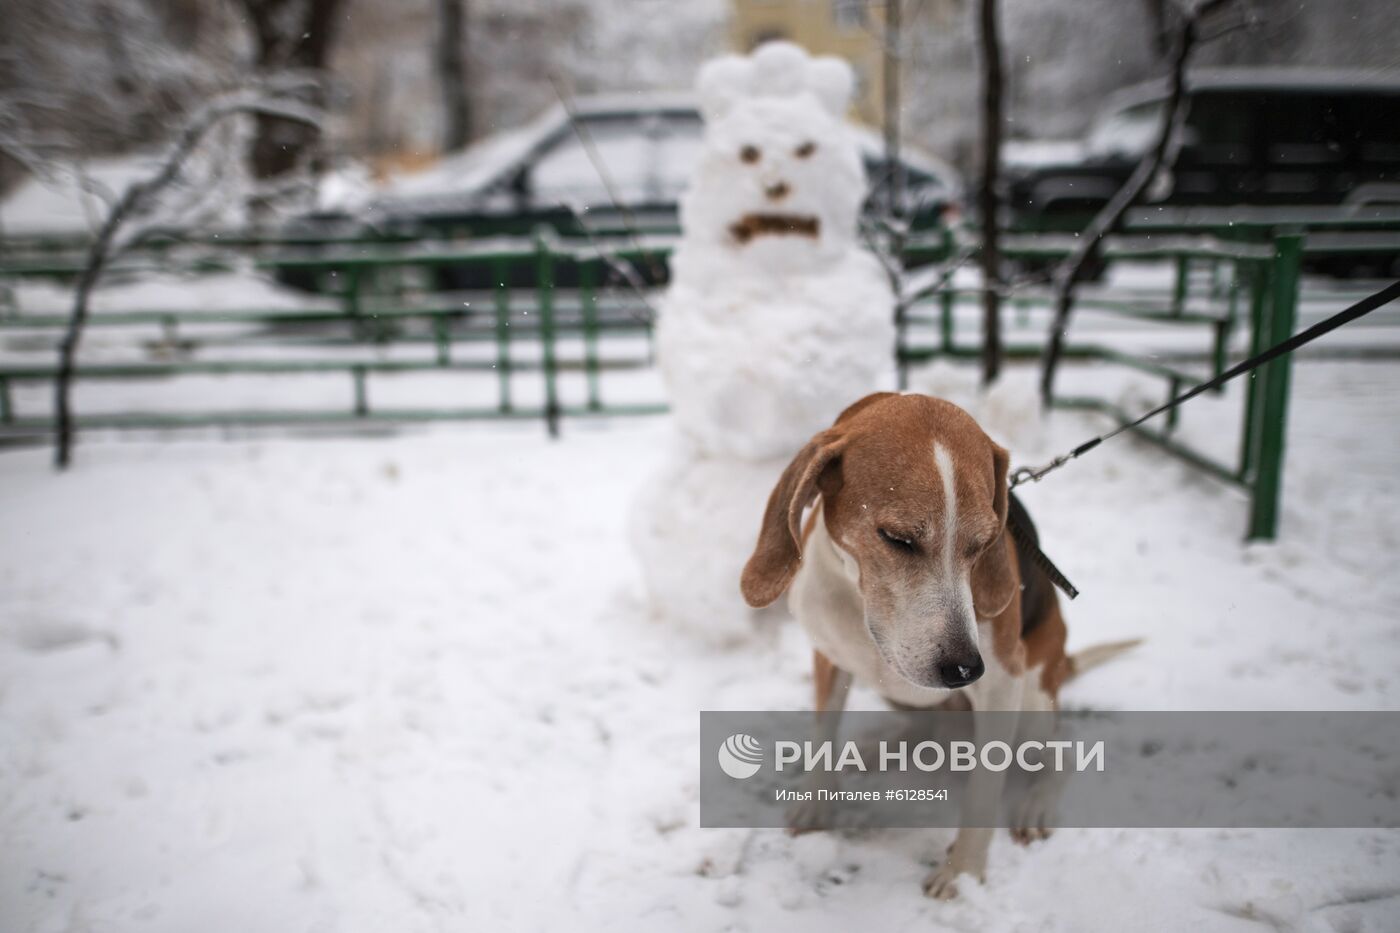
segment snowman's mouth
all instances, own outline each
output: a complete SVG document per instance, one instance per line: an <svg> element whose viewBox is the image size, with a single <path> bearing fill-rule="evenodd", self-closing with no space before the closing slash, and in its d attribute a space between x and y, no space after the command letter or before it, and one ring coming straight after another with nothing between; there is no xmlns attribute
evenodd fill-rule
<svg viewBox="0 0 1400 933"><path fill-rule="evenodd" d="M751 213L744 215L737 221L730 225L729 231L734 240L741 245L746 244L759 236L797 236L816 239L820 232L820 220L814 216L770 213Z"/></svg>

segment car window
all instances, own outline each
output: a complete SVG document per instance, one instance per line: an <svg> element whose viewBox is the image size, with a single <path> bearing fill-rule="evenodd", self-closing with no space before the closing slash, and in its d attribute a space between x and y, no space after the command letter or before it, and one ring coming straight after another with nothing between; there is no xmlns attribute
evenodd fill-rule
<svg viewBox="0 0 1400 933"><path fill-rule="evenodd" d="M1395 173L1395 165L1400 162L1400 93L1392 92L1350 96L1341 102L1339 128L1342 144L1354 153L1354 157L1367 166L1368 170L1388 170L1390 180L1400 180Z"/></svg>
<svg viewBox="0 0 1400 933"><path fill-rule="evenodd" d="M618 197L626 204L646 204L673 201L683 188L700 149L701 125L698 116L690 117L684 114L642 113L586 117L580 121ZM564 134L535 162L530 175L531 191L541 205L561 202L581 207L609 204L610 195L598 169L576 131Z"/></svg>
<svg viewBox="0 0 1400 933"><path fill-rule="evenodd" d="M657 139L656 159L653 164L655 185L664 200L673 200L679 197L687 185L694 167L700 157L703 146L703 125L698 115L686 116L677 114L666 117Z"/></svg>
<svg viewBox="0 0 1400 933"><path fill-rule="evenodd" d="M1211 165L1243 167L1252 164L1256 133L1256 118L1261 118L1258 99L1248 95L1225 93L1204 93L1192 97L1185 142L1184 161ZM1267 127L1269 118L1263 117Z"/></svg>
<svg viewBox="0 0 1400 933"><path fill-rule="evenodd" d="M900 213L905 216L917 215L935 206L942 206L949 201L951 194L946 182L922 168L903 162L902 193L898 207ZM888 197L887 185L891 183L888 160L868 154L863 159L868 186L867 197L872 204L885 204Z"/></svg>

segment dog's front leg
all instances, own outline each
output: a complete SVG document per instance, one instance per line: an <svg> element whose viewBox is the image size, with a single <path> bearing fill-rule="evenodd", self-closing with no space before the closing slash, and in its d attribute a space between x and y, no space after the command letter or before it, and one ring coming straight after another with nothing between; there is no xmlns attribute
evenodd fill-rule
<svg viewBox="0 0 1400 933"><path fill-rule="evenodd" d="M998 818L1005 781L1005 771L990 771L979 768L970 774L960 816L961 826L944 862L926 877L923 888L926 895L940 899L951 899L957 895L957 877L963 874L971 875L979 881L984 881L989 848ZM979 751L995 740L1014 744L1017 730L1015 713L1020 709L1022 694L1022 679L994 667L981 682L967 692L975 713L994 712L1005 714L996 716L974 716L974 740Z"/></svg>
<svg viewBox="0 0 1400 933"><path fill-rule="evenodd" d="M1021 799L1011 809L1010 831L1012 839L1019 844L1024 845L1050 836L1066 781L1066 773L1058 769L1046 767L1034 776ZM1034 741L1046 746L1057 737L1058 727L1055 698L1041 688L1038 671L1026 674L1023 698L1026 714L1019 721L1018 742Z"/></svg>
<svg viewBox="0 0 1400 933"><path fill-rule="evenodd" d="M818 742L835 741L852 682L852 674L838 667L821 652L813 650L814 695ZM796 805L788 814L790 834L798 834L829 826L830 806L817 798L816 791L819 785L830 788L830 778L818 777L814 771L806 783L812 798Z"/></svg>

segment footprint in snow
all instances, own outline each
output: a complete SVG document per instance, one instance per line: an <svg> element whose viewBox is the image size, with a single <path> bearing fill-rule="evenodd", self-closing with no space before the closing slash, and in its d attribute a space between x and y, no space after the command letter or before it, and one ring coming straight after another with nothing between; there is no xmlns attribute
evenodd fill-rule
<svg viewBox="0 0 1400 933"><path fill-rule="evenodd" d="M10 638L21 650L34 654L48 654L66 650L93 642L104 642L113 652L119 649L119 641L114 633L89 627L81 623L66 620L31 618L19 622L10 634Z"/></svg>

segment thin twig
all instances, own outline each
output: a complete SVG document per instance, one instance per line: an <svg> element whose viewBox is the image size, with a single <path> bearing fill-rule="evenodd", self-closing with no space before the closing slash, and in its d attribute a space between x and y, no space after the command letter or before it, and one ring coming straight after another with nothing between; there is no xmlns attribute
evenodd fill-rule
<svg viewBox="0 0 1400 933"><path fill-rule="evenodd" d="M56 425L57 439L55 463L60 470L70 465L72 444L71 385L79 343L88 317L91 293L111 259L122 250L117 237L124 223L151 210L154 197L177 177L185 161L210 130L222 120L237 114L261 114L316 125L320 123L321 113L294 101L269 99L258 92L239 92L212 103L196 112L186 123L155 174L142 181L133 182L112 207L89 249L87 261L76 286L73 309L59 349L59 363L55 386Z"/></svg>
<svg viewBox="0 0 1400 933"><path fill-rule="evenodd" d="M583 222L583 218L573 206L561 201L560 206L569 211L575 218L598 258L602 261L627 284L629 285L648 310L649 318L644 318L628 309L624 309L636 322L650 325L657 319L657 310L651 303L645 291L645 284L634 266L625 260L606 251L594 233Z"/></svg>
<svg viewBox="0 0 1400 933"><path fill-rule="evenodd" d="M978 210L981 218L982 236L981 263L983 275L983 318L982 385L989 386L998 378L1002 360L1000 309L1001 259L999 238L1000 226L1000 201L999 197L1004 80L997 14L998 0L981 0L979 37L981 45L983 74L983 153L982 178L978 196Z"/></svg>
<svg viewBox="0 0 1400 933"><path fill-rule="evenodd" d="M550 80L572 127L582 146L587 157L603 185L612 206L618 213L623 223L624 228L638 252L645 254L637 232L635 218L629 207L621 199L605 164L587 128L579 118L572 99L565 91L562 82L556 74L551 73ZM658 279L660 270L653 265L651 271Z"/></svg>
<svg viewBox="0 0 1400 933"><path fill-rule="evenodd" d="M956 273L971 260L976 257L978 252L975 246L968 245L963 247L954 257L945 262L936 280L920 288L911 294L901 297L906 306L911 306L942 291L950 282ZM1014 290L1009 284L1002 292L1003 296L1010 294Z"/></svg>
<svg viewBox="0 0 1400 933"><path fill-rule="evenodd" d="M1063 351L1066 333L1073 308L1075 290L1099 254L1104 238L1119 228L1128 210L1161 174L1171 170L1178 155L1190 101L1186 91L1186 73L1191 53L1201 40L1200 29L1202 22L1236 0L1204 0L1182 11L1183 20L1176 34L1171 75L1171 88L1157 140L1150 153L1140 161L1127 181L1099 212L1081 236L1075 250L1056 271L1055 311L1043 364L1040 389L1042 405L1048 407L1053 396L1054 379Z"/></svg>
<svg viewBox="0 0 1400 933"><path fill-rule="evenodd" d="M885 31L887 38L883 52L882 70L883 96L883 135L886 170L889 174L889 184L886 192L888 216L893 219L899 217L903 204L905 180L900 154L900 70L902 66L902 57L899 52L901 37L901 0L888 0L885 13Z"/></svg>

